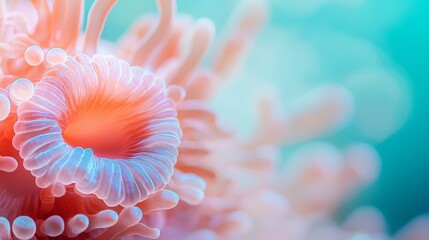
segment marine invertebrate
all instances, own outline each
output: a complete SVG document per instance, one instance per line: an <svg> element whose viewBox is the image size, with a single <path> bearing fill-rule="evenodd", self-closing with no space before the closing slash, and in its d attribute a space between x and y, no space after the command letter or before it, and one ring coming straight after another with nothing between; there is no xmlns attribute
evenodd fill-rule
<svg viewBox="0 0 429 240"><path fill-rule="evenodd" d="M1 1L0 15L7 24L0 24L2 32L10 32L1 37L2 65L3 74L0 83L0 206L13 205L13 208L0 208L0 239L56 238L89 239L246 239L317 239L322 236L328 239L344 239L355 236L382 236L382 227L373 231L360 224L360 218L383 220L373 211L359 212L351 217L344 229L331 221L330 214L351 191L374 180L378 174L377 154L367 144L354 144L342 151L327 143L311 145L292 156L285 169L278 169L280 158L278 152L282 145L305 141L337 128L347 121L353 109L353 98L346 88L335 85L325 86L307 95L283 116L274 110L275 101L269 95L260 100L259 122L253 137L243 140L219 121L219 116L209 106L210 97L232 76L267 16L266 5L262 2L250 3L243 1L218 49L210 67L199 66L214 38L214 24L208 19L194 20L188 16L176 15L175 0L158 0L159 19L148 17L136 22L116 48L99 42L105 18L117 0L97 0L90 11L85 32L81 33L83 1L42 1L27 3L14 2L7 11L5 1ZM26 25L25 21L34 17L37 12L36 25ZM99 54L101 46L109 55ZM25 16L16 12L25 11L30 14Z"/></svg>
<svg viewBox="0 0 429 240"><path fill-rule="evenodd" d="M66 185L75 184L76 190L85 194L95 194L109 206L131 206L146 199L150 195L164 188L173 173L181 133L172 100L167 99L164 82L140 68L132 68L127 64L114 58L106 58L97 55L91 58L85 55L78 55L74 58L70 58L66 63L48 71L36 86L34 96L17 108L18 120L15 124L14 146L19 150L25 168L35 176L37 185L43 189L57 182Z"/></svg>
<svg viewBox="0 0 429 240"><path fill-rule="evenodd" d="M64 104L54 105L43 97L44 86L49 90L54 89L54 85L65 91L64 84L53 76L65 78L75 76L66 68L71 64L78 64L77 60L71 59L69 65L62 65L46 73L46 79L37 84L35 94L31 100L21 103L18 108L20 120L34 120L25 124L17 122L16 106L12 105L7 118L0 123L2 144L0 149L1 155L2 171L0 175L2 189L1 201L4 206L14 205L14 208L2 208L1 213L2 227L1 238L9 239L11 234L20 239L26 239L35 234L40 238L62 236L76 239L101 238L109 239L123 235L133 234L142 235L152 238L157 237L160 232L156 229L152 229L139 222L142 218L142 213L147 214L158 210L167 209L175 206L178 200L177 195L170 191L161 189L155 193L149 193L135 190L130 197L130 193L123 189L108 189L108 192L120 191L124 194L116 204L130 205L130 201L140 201L139 207L110 207L94 195L85 195L75 190L75 185L64 185L56 179L48 179L49 183L42 187L43 181L36 180L40 173L46 174L47 169L50 165L44 168L35 168L47 160L49 155L60 147L67 147L65 143L57 142L55 147L48 148L45 152L34 153L46 144L52 144L52 140L37 142L40 136L51 136L59 131L59 125L52 127L48 124L57 123L44 117L56 117L51 113L45 111L51 109L58 114L58 107L65 107L71 96L68 91L62 92L58 89L49 93L47 98L56 100L56 104L62 100ZM174 110L167 108L173 104L167 97L162 83L151 75L139 68L130 69L127 65L121 65L128 68L131 77L131 72L135 73L133 80L138 84L128 90L136 92L139 88L135 86L145 87L146 94L150 94L157 99L147 98L145 102L141 99L149 96L138 92L137 97L131 99L136 101L137 105L134 109L130 101L124 101L125 106L122 110L135 110L132 114L143 114L139 110L144 111L145 121L138 122L151 129L146 129L146 135L138 133L136 134L151 140L152 144L144 144L148 148L158 144L150 137L162 132L162 128L173 130L161 136L172 136L171 141L178 143L180 132ZM140 182L139 186L146 186L155 187L155 180L162 180L170 177L166 166L154 165L156 169L161 169L164 176L156 176L153 182L150 178L145 179L145 185ZM74 165L80 174L84 170L92 170L101 178L111 177L107 174L103 174L97 171L103 170L93 163L93 168L84 168ZM43 161L29 162L21 158L24 148L32 157L37 157ZM113 150L113 154L122 154L117 148L109 149L101 147L95 149L108 154L108 150ZM103 106L102 98L92 98L101 94L88 94L86 99L95 100ZM109 82L109 78L100 78L93 90ZM174 144L166 150L173 151L165 156L173 158L171 164L175 164ZM83 54L79 59L88 67L92 60ZM124 152L125 156L134 156L142 150L130 148L130 152ZM104 57L97 57L102 63L105 68L108 62ZM21 152L12 146L12 139L17 146L22 147ZM130 138L128 143L139 144L138 140ZM125 122L111 119L111 123L121 124ZM81 110L71 113L83 113L86 117L89 113ZM68 174L68 181L73 181L74 175ZM134 129L120 132L134 134ZM32 148L28 147L27 142L36 143ZM64 112L64 117L71 117L70 112ZM1 93L9 97L9 92L5 90ZM149 173L156 174L154 169L149 169ZM151 156L161 156L155 151ZM81 162L82 158L78 158L74 164ZM100 181L94 181L93 184L99 185ZM160 162L169 163L163 158ZM106 202L110 203L111 199L106 198ZM115 230L107 231L110 226ZM144 129L137 124L137 129ZM124 173L122 179L127 180ZM125 82L131 79L123 78ZM84 106L88 107L88 100ZM138 177L149 176L145 174ZM133 97L128 94L123 96ZM156 116L161 117L157 121ZM134 165L130 160L129 164ZM126 185L121 182L121 186ZM63 139L62 135L58 138ZM49 131L53 129L58 131Z"/></svg>
<svg viewBox="0 0 429 240"><path fill-rule="evenodd" d="M11 30L2 43L6 52L2 58L1 103L2 119L0 123L2 144L0 150L2 170L1 174L2 194L2 204L14 206L1 211L1 239L8 239L12 236L21 239L31 238L35 235L39 238L60 236L79 239L96 238L109 239L129 235L143 235L150 238L156 238L160 232L141 223L142 215L174 207L179 199L175 193L164 189L172 174L181 133L177 120L173 102L168 95L175 90L169 91L162 80L142 68L132 67L114 57L75 55L82 14L82 0L70 4L65 1L56 1L53 7L48 1L35 1L34 5L39 16L35 29L22 28L18 26L3 24L2 31ZM67 25L69 20L78 19L72 22L74 31L62 32L55 19L65 12L74 16L63 23ZM2 1L3 16L19 15L17 2L11 3L12 11L6 11L6 3ZM99 1L95 6L94 15L103 14L105 1ZM84 45L95 43L95 51L99 35L92 36L93 29ZM95 23L88 23L101 31L97 15ZM23 3L24 11L32 8L28 3ZM47 28L52 29L52 35L45 33ZM7 48L18 43L19 48ZM71 165L74 171L65 173ZM62 35L73 34L66 40ZM75 134L77 129L84 135ZM12 179L21 179L11 184ZM118 147L119 140L123 143ZM66 5L72 7L66 10Z"/></svg>

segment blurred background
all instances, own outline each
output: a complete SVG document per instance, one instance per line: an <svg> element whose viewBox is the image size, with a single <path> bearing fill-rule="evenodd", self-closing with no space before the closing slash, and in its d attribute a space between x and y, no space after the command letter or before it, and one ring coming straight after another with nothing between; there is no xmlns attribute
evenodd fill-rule
<svg viewBox="0 0 429 240"><path fill-rule="evenodd" d="M278 91L282 103L287 106L313 88L329 83L337 83L349 88L355 98L355 108L351 123L343 129L320 139L329 141L341 146L356 141L368 142L376 147L382 159L381 175L376 183L348 202L337 212L340 220L352 210L361 205L373 205L383 212L390 227L390 232L394 232L415 216L429 211L429 134L429 64L429 1L423 0L270 0L271 17L268 24L253 46L242 68L231 83L214 99L213 105L226 120L234 122L243 137L252 128L254 115L252 104L259 91L269 85ZM114 42L124 33L131 22L143 14L156 12L155 1L121 0L114 9L107 20L103 38ZM220 37L237 0L214 0L208 1L178 0L179 13L186 13L196 18L205 17L214 20ZM297 146L289 146L284 149L285 157Z"/></svg>

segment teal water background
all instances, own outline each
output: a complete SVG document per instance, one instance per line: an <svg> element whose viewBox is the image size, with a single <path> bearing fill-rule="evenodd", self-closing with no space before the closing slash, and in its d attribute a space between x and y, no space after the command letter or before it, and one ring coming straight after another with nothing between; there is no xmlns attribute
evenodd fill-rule
<svg viewBox="0 0 429 240"><path fill-rule="evenodd" d="M287 35L291 32L296 33L300 36L297 40L319 36L323 41L325 33L340 35L369 42L376 48L376 52L382 56L379 65L387 66L401 74L405 80L405 85L409 90L411 107L408 118L399 130L380 141L367 140L375 145L382 159L381 175L376 183L354 199L345 204L342 211L347 212L360 205L373 205L383 212L393 232L417 215L429 212L429 66L429 2L425 0L368 0L359 5L347 6L334 3L328 3L316 9L295 12L286 4L287 0L273 0L272 15L268 28L287 29ZM130 22L138 16L150 12L156 12L155 1L141 1L125 0L119 2L108 18L103 37L114 42L125 31ZM178 12L186 12L195 17L207 17L214 20L218 29L223 27L236 2L231 0L211 0L204 1L178 0ZM321 59L323 71L313 69L311 59L300 60L301 73L289 72L292 78L295 74L302 78L307 77L299 74L313 71L340 78L346 69L355 64L363 65L363 63L351 63L344 68L334 55L342 55L340 47L337 53L325 45L315 46L323 54ZM224 114L236 119L245 118L247 113L234 115L233 109L240 106L248 95L229 97L233 91L240 88L244 92L252 90L252 85L239 80L237 84L226 90L225 99L219 101L219 105L229 102L237 102L224 110ZM287 77L289 73L282 73L274 66L267 75L285 95L299 95L302 91L291 91L291 85L281 79ZM249 58L248 66L259 63ZM400 119L407 111L392 116ZM257 51L262 51L265 46L257 46ZM272 65L280 65L282 63L273 60ZM318 79L307 84L317 84ZM372 96L372 100L377 102L377 96ZM349 138L356 136L352 130ZM349 52L350 45L343 48ZM307 0L307 4L318 1ZM389 87L380 84L380 88ZM262 38L270 38L269 34ZM348 59L354 59L352 54ZM307 76L315 79L314 75ZM381 95L379 101L383 100ZM298 89L298 85L293 86Z"/></svg>
<svg viewBox="0 0 429 240"><path fill-rule="evenodd" d="M393 26L379 39L374 39L377 44L387 52L392 58L406 73L413 92L413 110L408 120L400 130L387 139L376 146L383 160L383 165L381 175L374 187L370 189L368 195L364 201L373 204L382 210L391 225L392 230L396 229L418 214L429 212L429 89L429 2L424 0L414 0L412 1L401 1L409 4L407 11L399 22ZM381 14L390 7L391 1L374 1L373 11L374 15Z"/></svg>

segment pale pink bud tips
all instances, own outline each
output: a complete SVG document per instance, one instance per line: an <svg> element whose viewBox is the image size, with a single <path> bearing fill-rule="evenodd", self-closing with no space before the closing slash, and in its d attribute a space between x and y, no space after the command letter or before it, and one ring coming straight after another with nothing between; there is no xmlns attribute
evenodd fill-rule
<svg viewBox="0 0 429 240"><path fill-rule="evenodd" d="M53 66L65 63L67 59L67 53L61 48L53 48L48 51L46 56L46 60L49 64Z"/></svg>
<svg viewBox="0 0 429 240"><path fill-rule="evenodd" d="M16 80L10 85L10 90L9 88L11 98L14 103L19 104L29 99L33 96L34 92L34 87L33 83L29 80L25 78L20 78Z"/></svg>
<svg viewBox="0 0 429 240"><path fill-rule="evenodd" d="M86 230L88 228L89 224L89 219L86 215L82 214L77 214L70 219L68 220L66 228L66 235L71 238L72 238L80 234Z"/></svg>
<svg viewBox="0 0 429 240"><path fill-rule="evenodd" d="M62 234L64 230L65 227L63 219L59 216L57 215L53 215L55 216L52 216L47 219L41 224L40 229L43 234L45 234L50 237L56 237Z"/></svg>
<svg viewBox="0 0 429 240"><path fill-rule="evenodd" d="M9 221L5 218L4 217L0 217L0 239L9 240L11 240L11 232L10 225Z"/></svg>
<svg viewBox="0 0 429 240"><path fill-rule="evenodd" d="M15 158L8 156L0 156L0 171L11 172L15 171L18 166L18 163Z"/></svg>
<svg viewBox="0 0 429 240"><path fill-rule="evenodd" d="M8 97L5 93L1 92L0 93L0 121L2 121L6 119L9 116L11 108L10 103L10 101Z"/></svg>
<svg viewBox="0 0 429 240"><path fill-rule="evenodd" d="M30 217L26 216L20 216L14 220L12 226L13 234L19 239L30 239L35 235L36 231L36 225L34 221Z"/></svg>
<svg viewBox="0 0 429 240"><path fill-rule="evenodd" d="M32 45L26 49L24 53L24 58L27 63L32 66L36 66L40 65L43 62L44 58L44 54L43 50L40 46L36 45Z"/></svg>

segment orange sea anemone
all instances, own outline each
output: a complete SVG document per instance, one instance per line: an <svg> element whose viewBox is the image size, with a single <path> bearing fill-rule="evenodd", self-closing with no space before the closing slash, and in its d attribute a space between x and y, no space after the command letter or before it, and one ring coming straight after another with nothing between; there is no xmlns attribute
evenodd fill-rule
<svg viewBox="0 0 429 240"><path fill-rule="evenodd" d="M337 129L347 122L353 111L353 96L345 87L334 85L323 86L300 99L284 114L277 113L272 91L259 101L259 121L252 136L242 140L228 124L222 124L219 116L210 106L210 97L228 81L239 66L255 36L267 20L268 8L264 1L242 1L233 17L208 66L199 66L214 41L215 25L208 19L194 19L186 15L176 15L176 0L158 0L159 17L144 17L134 23L118 44L101 42L100 38L107 16L118 0L96 0L89 12L86 30L82 29L84 0L58 0L0 1L0 239L120 239L124 240L145 239L227 240L232 239L287 239L298 240L319 239L340 240L355 237L385 237L382 217L373 209L359 210L349 218L344 227L332 221L330 215L351 190L375 180L378 173L378 155L366 144L353 145L342 152L329 143L311 145L296 152L286 164L286 169L280 169L280 146L298 143ZM424 236L427 222L425 217L400 236ZM367 227L367 218L375 227Z"/></svg>
<svg viewBox="0 0 429 240"><path fill-rule="evenodd" d="M56 183L67 185L74 183L77 191L86 194L95 194L109 206L132 206L144 200L151 194L164 188L173 173L181 133L172 100L168 99L164 83L148 72L138 67L132 68L126 63L115 58L96 56L90 58L85 55L79 55L74 58L70 58L66 63L48 71L36 86L34 96L28 101L18 106L18 120L15 126L14 146L18 149L23 160L24 167L32 172L39 187L44 188Z"/></svg>

